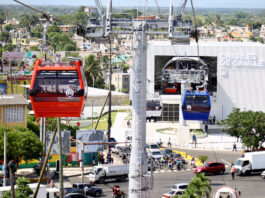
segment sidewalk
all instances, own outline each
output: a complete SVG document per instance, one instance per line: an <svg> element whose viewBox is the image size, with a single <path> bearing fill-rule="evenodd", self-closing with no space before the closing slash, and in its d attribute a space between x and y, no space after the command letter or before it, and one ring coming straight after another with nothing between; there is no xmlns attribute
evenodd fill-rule
<svg viewBox="0 0 265 198"><path fill-rule="evenodd" d="M241 142L237 142L237 138L231 136L222 131L221 127L217 125L209 125L209 131L207 136L203 138L197 138L197 142L196 149L227 150L232 150L234 142L236 143L238 151L239 150L243 149ZM117 142L121 142L125 141L125 132L133 129L126 127L126 120L125 120L129 113L124 113L118 112L115 120L113 125L111 129L111 137L115 138ZM160 128L178 128L178 123L160 123L146 122L146 135L147 143L155 143L159 140L159 136L156 134L156 130ZM192 142L192 138L191 137L188 144L179 144L171 138L172 146L179 148L195 148L195 146ZM168 139L171 135L164 134L162 140L164 146L167 145Z"/></svg>

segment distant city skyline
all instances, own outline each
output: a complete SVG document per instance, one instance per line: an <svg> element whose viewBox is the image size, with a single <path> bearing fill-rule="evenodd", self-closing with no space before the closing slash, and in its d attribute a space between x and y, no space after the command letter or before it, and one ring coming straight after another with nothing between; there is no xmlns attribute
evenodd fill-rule
<svg viewBox="0 0 265 198"><path fill-rule="evenodd" d="M194 0L194 6L197 8L262 8L260 9L265 8L265 0L211 0ZM89 6L94 5L94 1L92 0L20 0L24 3L32 5L53 5L82 6L82 5ZM113 6L116 7L135 7L137 6L137 2L139 2L138 4L142 6L144 4L145 0L113 0ZM160 7L168 7L169 5L169 0L158 0L158 3ZM0 4L7 4L18 5L18 3L17 3L12 0L0 0ZM154 7L155 5L155 0L148 0L148 3L150 7ZM174 6L178 6L180 1L181 0L173 0L174 4ZM106 0L102 0L103 5L105 6L106 4ZM188 1L187 7L190 7L190 2Z"/></svg>

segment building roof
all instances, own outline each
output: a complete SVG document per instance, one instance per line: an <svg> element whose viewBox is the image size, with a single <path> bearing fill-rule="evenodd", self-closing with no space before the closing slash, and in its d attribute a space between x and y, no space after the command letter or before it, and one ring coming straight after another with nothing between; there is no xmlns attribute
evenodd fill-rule
<svg viewBox="0 0 265 198"><path fill-rule="evenodd" d="M14 95L0 95L0 106L13 105L26 105L28 104L26 99L22 96L24 95L16 94L12 94Z"/></svg>

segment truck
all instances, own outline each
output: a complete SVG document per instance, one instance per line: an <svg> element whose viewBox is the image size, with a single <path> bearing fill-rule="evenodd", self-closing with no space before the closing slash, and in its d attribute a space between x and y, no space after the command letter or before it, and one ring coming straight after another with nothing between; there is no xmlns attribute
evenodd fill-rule
<svg viewBox="0 0 265 198"><path fill-rule="evenodd" d="M237 159L235 166L237 175L249 175L253 172L263 172L261 171L265 170L265 151L260 151L262 152L249 152L245 153L244 157L240 158Z"/></svg>
<svg viewBox="0 0 265 198"><path fill-rule="evenodd" d="M88 177L91 182L96 183L105 183L106 180L113 179L121 181L126 181L127 177L128 179L129 169L129 165L127 164L123 165L119 165L105 164L106 165L102 165L94 166L90 172L88 173Z"/></svg>

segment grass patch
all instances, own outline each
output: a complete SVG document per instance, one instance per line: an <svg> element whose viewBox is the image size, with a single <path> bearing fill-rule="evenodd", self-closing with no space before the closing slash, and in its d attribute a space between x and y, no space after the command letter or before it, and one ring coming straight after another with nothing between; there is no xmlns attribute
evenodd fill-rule
<svg viewBox="0 0 265 198"><path fill-rule="evenodd" d="M190 129L190 133L195 134L204 134L204 131L201 129Z"/></svg>
<svg viewBox="0 0 265 198"><path fill-rule="evenodd" d="M100 130L102 130L107 131L108 127L108 113L105 114L100 118L97 129ZM96 125L97 120L94 120L93 126L92 124L87 127L80 128L83 129L87 129L89 130L94 129L94 128ZM113 126L113 124L117 114L117 112L111 112L111 122Z"/></svg>
<svg viewBox="0 0 265 198"><path fill-rule="evenodd" d="M164 128L162 129L158 129L157 132L159 133L172 135L175 133L170 133L167 131L171 131L174 132L172 131L177 132L177 129L175 128Z"/></svg>

